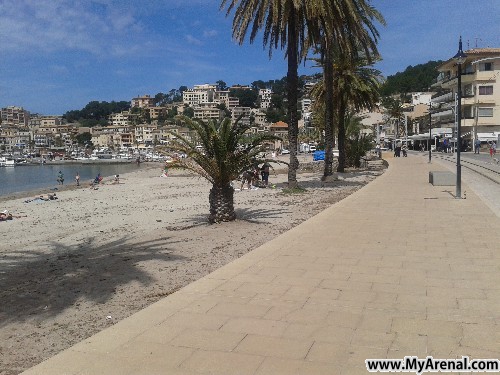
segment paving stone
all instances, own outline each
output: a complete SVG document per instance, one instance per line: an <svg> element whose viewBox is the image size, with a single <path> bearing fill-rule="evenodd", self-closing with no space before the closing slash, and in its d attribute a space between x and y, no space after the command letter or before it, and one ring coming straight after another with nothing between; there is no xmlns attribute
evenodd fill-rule
<svg viewBox="0 0 500 375"><path fill-rule="evenodd" d="M284 338L251 335L247 335L238 345L235 349L235 352L259 355L270 357L298 359L304 359L309 351L314 341L312 340L296 340Z"/></svg>
<svg viewBox="0 0 500 375"><path fill-rule="evenodd" d="M207 350L228 351L232 351L241 341L247 335L243 333L235 333L218 330L203 330L190 329L183 331L183 333L170 341L170 345L184 347Z"/></svg>
<svg viewBox="0 0 500 375"><path fill-rule="evenodd" d="M180 368L188 371L192 374L234 375L236 370L239 375L253 375L262 363L265 357L238 353L220 352L212 350L210 351L197 350L194 354L181 364Z"/></svg>

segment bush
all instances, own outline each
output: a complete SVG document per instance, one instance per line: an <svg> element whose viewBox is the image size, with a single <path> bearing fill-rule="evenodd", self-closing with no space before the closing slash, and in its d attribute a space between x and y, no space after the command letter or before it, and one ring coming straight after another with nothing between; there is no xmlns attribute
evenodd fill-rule
<svg viewBox="0 0 500 375"><path fill-rule="evenodd" d="M360 158L365 156L367 152L371 150L373 143L372 136L361 135L357 135L355 138L347 139L346 146L346 166L359 168L361 164L360 162Z"/></svg>

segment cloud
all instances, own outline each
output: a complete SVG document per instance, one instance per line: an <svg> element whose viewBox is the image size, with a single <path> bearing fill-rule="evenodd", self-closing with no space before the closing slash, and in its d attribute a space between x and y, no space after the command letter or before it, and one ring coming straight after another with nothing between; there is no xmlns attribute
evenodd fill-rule
<svg viewBox="0 0 500 375"><path fill-rule="evenodd" d="M135 19L130 10L120 8L108 7L105 3L75 2L67 0L37 0L36 2L27 0L1 0L0 5L0 44L5 52L47 53L71 50L82 51L96 55L106 55L111 50L123 50L130 40L137 37L137 33L142 30L142 25Z"/></svg>
<svg viewBox="0 0 500 375"><path fill-rule="evenodd" d="M202 45L202 42L200 40L189 34L188 33L185 37L186 41L190 44L200 46Z"/></svg>
<svg viewBox="0 0 500 375"><path fill-rule="evenodd" d="M218 34L217 30L205 30L203 33L203 37L208 38L212 38L218 35Z"/></svg>

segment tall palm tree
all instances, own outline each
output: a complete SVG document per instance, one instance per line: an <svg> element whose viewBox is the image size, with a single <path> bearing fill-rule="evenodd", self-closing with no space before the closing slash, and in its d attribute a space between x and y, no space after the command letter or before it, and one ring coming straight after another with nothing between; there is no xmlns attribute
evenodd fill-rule
<svg viewBox="0 0 500 375"><path fill-rule="evenodd" d="M234 201L234 190L230 183L237 179L242 172L254 165L266 161L257 157L262 150L261 146L264 142L276 140L280 138L270 134L257 134L249 141L244 134L251 128L247 125L240 124L237 120L233 125L228 117L219 122L212 120L206 122L193 120L187 117L178 117L182 122L195 133L197 141L201 144L201 149L194 141L176 133L172 133L175 137L169 146L171 150L186 154L188 158L177 158L170 164L168 168L178 168L190 170L207 179L212 185L209 195L210 213L208 218L210 223L215 223L235 220Z"/></svg>
<svg viewBox="0 0 500 375"><path fill-rule="evenodd" d="M354 59L361 53L368 62L372 62L378 58L377 44L379 36L375 22L385 25L385 21L382 15L375 8L370 5L370 0L310 0L309 16L310 18L308 23L309 37L308 41L320 51L321 57L319 61L323 68L323 80L326 84L323 90L323 94L325 105L325 152L324 179L333 174L334 123L337 118L334 107L336 103L334 88L334 79L335 61L339 59L339 55L344 60L350 56ZM341 149L345 144L345 139L339 139ZM340 128L340 136L344 132Z"/></svg>
<svg viewBox="0 0 500 375"><path fill-rule="evenodd" d="M288 64L287 79L288 119L289 124L288 133L290 160L288 171L288 183L290 188L297 186L297 170L299 165L297 157L298 135L298 118L297 114L298 88L298 65L304 53L306 34L306 2L302 0L222 0L220 8L223 9L227 6L226 16L235 10L232 29L233 38L242 45L250 27L250 44L254 41L259 31L264 28L263 41L264 47L269 46L269 53L271 58L273 49L286 49L286 55Z"/></svg>
<svg viewBox="0 0 500 375"><path fill-rule="evenodd" d="M379 100L379 89L382 77L380 71L374 69L368 59L361 54L347 56L337 53L333 63L333 75L332 94L333 98L331 103L327 102L326 95L327 89L329 85L325 85L325 80L320 81L315 87L312 92L319 102L325 103L325 107L329 105L335 106L332 111L332 115L337 126L338 138L339 160L337 171L343 172L346 165L345 143L346 139L346 116L349 111L358 111L364 109L372 109ZM325 165L324 177L328 176L327 166ZM370 59L375 61L375 56Z"/></svg>
<svg viewBox="0 0 500 375"><path fill-rule="evenodd" d="M345 142L346 138L345 125L346 114L350 108L355 111L363 109L371 110L379 100L379 91L382 80L381 74L378 70L373 68L371 63L363 56L359 56L355 58L340 59L338 66L335 72L334 83L335 96L338 101L338 105L337 109L339 162L337 172L343 172L345 168Z"/></svg>

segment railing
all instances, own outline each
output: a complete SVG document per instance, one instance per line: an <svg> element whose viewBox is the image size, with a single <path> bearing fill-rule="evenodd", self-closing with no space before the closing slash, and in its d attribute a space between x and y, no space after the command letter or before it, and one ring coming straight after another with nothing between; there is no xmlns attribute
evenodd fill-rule
<svg viewBox="0 0 500 375"><path fill-rule="evenodd" d="M453 96L453 94L452 92L448 92L446 93L439 93L432 96L431 99L432 99L434 103L446 102L452 100Z"/></svg>

